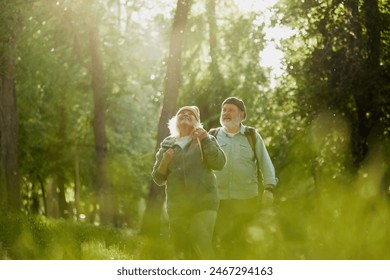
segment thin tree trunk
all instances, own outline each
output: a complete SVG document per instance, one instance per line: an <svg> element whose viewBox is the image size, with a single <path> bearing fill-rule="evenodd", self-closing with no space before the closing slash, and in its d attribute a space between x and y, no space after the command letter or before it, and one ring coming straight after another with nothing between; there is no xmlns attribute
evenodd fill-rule
<svg viewBox="0 0 390 280"><path fill-rule="evenodd" d="M80 203L80 176L79 157L77 148L76 147L75 158L75 164L74 177L75 191L74 189L75 197L75 205L76 219L80 219L80 211L79 207Z"/></svg>
<svg viewBox="0 0 390 280"><path fill-rule="evenodd" d="M62 218L69 218L69 216L68 203L66 202L65 193L65 181L66 181L64 172L62 168L61 166L57 172L57 180L58 194L57 192L58 200L59 216Z"/></svg>
<svg viewBox="0 0 390 280"><path fill-rule="evenodd" d="M363 7L364 10L368 41L367 51L368 55L368 66L373 70L378 71L380 64L380 29L381 25L380 14L378 4L378 0L365 0Z"/></svg>
<svg viewBox="0 0 390 280"><path fill-rule="evenodd" d="M217 27L216 4L216 0L207 1L207 9L209 32L209 45L211 61L209 65L209 69L211 77L211 82L207 91L207 95L202 95L198 101L199 106L203 116L203 123L207 122L207 124L210 128L213 127L219 126L219 117L220 105L221 99L227 98L227 92L225 89L225 84L223 76L220 71L218 60L218 42L217 37L218 31Z"/></svg>
<svg viewBox="0 0 390 280"><path fill-rule="evenodd" d="M178 0L171 33L170 42L170 47L169 56L167 62L167 70L165 78L163 107L161 112L158 127L156 151L158 149L161 142L169 133L167 126L167 123L170 117L174 115L177 108L177 101L180 84L181 60L184 38L188 15L191 4L191 0ZM158 236L160 233L160 220L162 213L162 208L164 200L164 188L156 186L156 184L151 180L150 190L141 230L143 234L151 236Z"/></svg>
<svg viewBox="0 0 390 280"><path fill-rule="evenodd" d="M209 37L210 55L211 59L210 68L211 75L217 75L219 74L219 70L217 56L217 33L216 12L216 0L208 0L207 3L208 24L209 26Z"/></svg>
<svg viewBox="0 0 390 280"><path fill-rule="evenodd" d="M181 63L181 59L186 25L191 2L190 0L178 0L170 40L170 50L167 65L167 72L165 77L164 92L164 97L162 111L160 117L158 128L157 143L159 144L168 134L167 122L174 114L177 108L177 101L180 84Z"/></svg>
<svg viewBox="0 0 390 280"><path fill-rule="evenodd" d="M202 121L206 128L210 128L219 126L219 119L220 105L222 100L227 97L228 92L226 89L224 78L220 71L219 64L218 33L216 10L216 0L211 0L206 2L207 18L209 30L208 29L209 41L209 55L211 59L208 67L211 79L210 82L204 85L205 88L204 93L197 95L196 103L200 109L202 116Z"/></svg>
<svg viewBox="0 0 390 280"><path fill-rule="evenodd" d="M8 34L1 34L0 49L0 63L1 67L0 76L0 161L0 192L2 203L6 205L9 210L20 211L21 207L21 202L18 167L18 114L14 75L15 75L15 67L16 57L15 52L21 24L13 22L14 26ZM7 24L11 24L9 21Z"/></svg>
<svg viewBox="0 0 390 280"><path fill-rule="evenodd" d="M64 167L61 163L57 168L56 172L57 174L58 197L59 211L60 217L65 218L69 218L69 206L66 201L65 194L65 188L66 180L64 171ZM66 124L66 111L64 106L60 105L58 109L60 121L59 120L58 135L58 139L65 139L66 129L67 125ZM58 158L63 159L64 157L64 153L62 148L58 147L57 152L58 154Z"/></svg>
<svg viewBox="0 0 390 280"><path fill-rule="evenodd" d="M377 138L373 129L380 123L380 114L375 107L380 103L379 96L379 88L378 79L380 71L380 28L381 24L380 19L380 15L378 5L378 0L365 0L363 6L363 11L365 19L365 27L367 31L367 43L366 47L367 57L365 65L362 65L363 69L362 69L364 84L361 95L357 99L357 111L358 119L357 134L354 138L356 143L354 147L355 161L355 166L359 167L369 151L369 138L374 135L373 139Z"/></svg>
<svg viewBox="0 0 390 280"><path fill-rule="evenodd" d="M96 162L96 172L95 176L96 181L97 195L99 199L101 223L106 224L112 223L113 212L111 200L112 200L112 193L108 182L107 173L107 159L108 153L107 138L105 129L106 107L104 93L104 80L102 56L100 47L99 24L97 17L91 13L90 16L88 28L88 33L89 49L91 57L91 61L90 70L92 78L92 86L94 106L94 112L93 127L95 140ZM93 8L93 1L85 1L89 6Z"/></svg>
<svg viewBox="0 0 390 280"><path fill-rule="evenodd" d="M39 177L38 179L42 195L42 199L44 208L44 215L48 217L49 215L48 210L47 197L47 193L45 187L45 185L42 179Z"/></svg>
<svg viewBox="0 0 390 280"><path fill-rule="evenodd" d="M47 216L53 218L58 218L59 216L59 210L58 197L55 183L53 178L49 177L46 181L47 187L47 195L46 199L47 207Z"/></svg>

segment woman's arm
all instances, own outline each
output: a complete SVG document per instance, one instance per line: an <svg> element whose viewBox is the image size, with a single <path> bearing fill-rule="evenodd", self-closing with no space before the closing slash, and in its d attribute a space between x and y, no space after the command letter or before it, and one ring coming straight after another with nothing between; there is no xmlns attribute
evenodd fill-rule
<svg viewBox="0 0 390 280"><path fill-rule="evenodd" d="M158 152L157 151L155 163L153 167L152 173L152 177L156 184L161 186L165 185L168 175L168 168L171 161L174 155L174 151L172 148L168 148L166 147L166 143L163 141Z"/></svg>
<svg viewBox="0 0 390 280"><path fill-rule="evenodd" d="M222 170L226 163L226 156L225 154L218 143L214 137L208 134L204 139L202 139L201 143L204 155L204 160L208 167L213 170Z"/></svg>

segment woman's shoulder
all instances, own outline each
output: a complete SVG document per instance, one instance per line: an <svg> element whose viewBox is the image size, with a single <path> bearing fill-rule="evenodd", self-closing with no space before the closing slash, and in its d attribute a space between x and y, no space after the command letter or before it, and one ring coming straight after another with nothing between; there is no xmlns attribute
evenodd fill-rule
<svg viewBox="0 0 390 280"><path fill-rule="evenodd" d="M169 136L165 138L161 143L161 147L169 148L173 146L174 145L176 140L175 137L171 136Z"/></svg>

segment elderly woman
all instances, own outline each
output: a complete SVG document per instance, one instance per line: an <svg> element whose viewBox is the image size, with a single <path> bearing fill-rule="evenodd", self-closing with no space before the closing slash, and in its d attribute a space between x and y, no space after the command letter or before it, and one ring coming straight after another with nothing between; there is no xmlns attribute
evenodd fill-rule
<svg viewBox="0 0 390 280"><path fill-rule="evenodd" d="M195 106L186 106L179 109L176 115L169 122L170 136L164 139L156 156L156 160L152 172L152 176L157 185L166 186L167 210L169 219L170 231L179 258L183 252L185 258L213 258L214 254L212 246L212 240L218 205L218 201L215 176L212 170L221 170L226 162L226 157L215 138L207 133L201 126L199 109ZM187 253L195 252L195 256Z"/></svg>

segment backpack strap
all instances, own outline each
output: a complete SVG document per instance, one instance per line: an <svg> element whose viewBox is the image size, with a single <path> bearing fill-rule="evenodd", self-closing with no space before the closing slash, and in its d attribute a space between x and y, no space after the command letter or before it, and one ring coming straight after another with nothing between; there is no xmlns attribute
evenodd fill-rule
<svg viewBox="0 0 390 280"><path fill-rule="evenodd" d="M220 129L220 127L216 128L214 128L210 129L208 133L216 138L217 138L218 133Z"/></svg>
<svg viewBox="0 0 390 280"><path fill-rule="evenodd" d="M245 134L252 149L256 157L256 129L254 128L249 126L245 126Z"/></svg>
<svg viewBox="0 0 390 280"><path fill-rule="evenodd" d="M245 134L252 149L254 153L254 158L252 159L256 162L258 182L259 193L261 193L263 187L261 181L262 175L259 169L259 161L256 154L256 129L252 127L248 126L246 126L245 129Z"/></svg>

